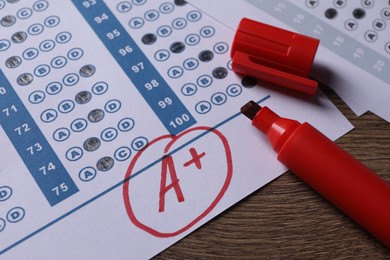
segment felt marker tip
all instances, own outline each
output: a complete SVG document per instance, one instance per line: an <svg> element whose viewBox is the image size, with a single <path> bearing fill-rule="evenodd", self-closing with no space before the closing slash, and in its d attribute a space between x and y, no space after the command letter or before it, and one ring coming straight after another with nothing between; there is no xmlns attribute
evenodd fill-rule
<svg viewBox="0 0 390 260"><path fill-rule="evenodd" d="M245 105L241 107L241 113L243 114L251 120L255 119L254 118L261 108L261 106L257 104L257 103L253 101L249 101L249 102L245 104Z"/></svg>

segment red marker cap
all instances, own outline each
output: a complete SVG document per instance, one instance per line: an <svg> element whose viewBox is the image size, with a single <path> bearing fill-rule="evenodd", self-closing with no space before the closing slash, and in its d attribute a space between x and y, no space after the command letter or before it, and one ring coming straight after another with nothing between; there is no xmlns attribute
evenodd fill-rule
<svg viewBox="0 0 390 260"><path fill-rule="evenodd" d="M247 75L281 86L312 95L316 92L318 84L316 81L309 79L309 75L316 52L319 44L320 40L303 35L244 18L241 21L236 32L232 46L231 55L233 61L232 66L233 70L238 73Z"/></svg>

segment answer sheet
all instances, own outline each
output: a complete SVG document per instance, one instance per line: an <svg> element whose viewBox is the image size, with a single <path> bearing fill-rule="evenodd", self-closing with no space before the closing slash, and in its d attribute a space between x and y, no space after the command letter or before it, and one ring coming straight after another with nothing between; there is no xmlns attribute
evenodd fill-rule
<svg viewBox="0 0 390 260"><path fill-rule="evenodd" d="M241 19L245 17L304 34L319 39L320 43L313 66L311 76L333 89L351 108L359 116L368 110L390 122L390 7L387 1L331 1L307 0L303 1L283 0L241 0L233 1L211 0L188 1L199 8L203 9L211 16L232 28L236 29Z"/></svg>
<svg viewBox="0 0 390 260"><path fill-rule="evenodd" d="M229 53L234 31L184 1L148 1L144 0L114 1L90 0L54 1L44 0L0 1L0 254L3 259L147 259L159 253L223 211L283 173L286 169L276 160L276 156L264 136L251 126L249 120L239 113L241 106L251 100L270 107L281 115L303 121L308 121L331 138L335 140L353 127L321 92L313 97L284 94L266 87L256 86L253 80L232 73Z"/></svg>

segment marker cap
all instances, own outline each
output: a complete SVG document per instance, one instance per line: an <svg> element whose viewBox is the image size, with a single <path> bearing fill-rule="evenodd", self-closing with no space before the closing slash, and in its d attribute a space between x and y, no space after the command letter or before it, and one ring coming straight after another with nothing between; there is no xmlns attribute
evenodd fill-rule
<svg viewBox="0 0 390 260"><path fill-rule="evenodd" d="M233 70L238 73L251 76L277 85L312 95L316 92L318 85L316 81L310 79L309 75L320 40L303 35L244 18L240 22L233 41L231 53Z"/></svg>

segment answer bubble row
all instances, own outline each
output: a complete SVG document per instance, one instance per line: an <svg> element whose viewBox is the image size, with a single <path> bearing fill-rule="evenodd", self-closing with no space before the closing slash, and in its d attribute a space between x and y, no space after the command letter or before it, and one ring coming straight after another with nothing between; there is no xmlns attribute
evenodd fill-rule
<svg viewBox="0 0 390 260"><path fill-rule="evenodd" d="M168 34L163 32L164 29L167 29L168 32L172 32L172 28L177 30L181 30L185 28L187 26L188 22L195 22L199 21L202 17L202 15L200 11L196 10L193 10L188 13L187 12L186 18L182 18L180 17L176 18L172 21L170 25L164 25L160 27L159 26L158 33L165 35L161 37L166 37L170 35L170 33ZM150 10L145 13L144 17L133 17L128 23L131 29L138 29L142 28L145 24L145 20L149 22L158 20L159 16L159 12L156 10Z"/></svg>
<svg viewBox="0 0 390 260"><path fill-rule="evenodd" d="M17 22L17 18L23 20L27 19L31 17L34 11L39 12L45 11L48 7L49 6L48 2L43 0L39 0L34 3L31 8L27 7L22 8L17 11L16 16L14 15L7 15L3 17L0 21L0 24L4 27L9 27L13 25ZM2 0L0 0L0 10L4 8L7 4Z"/></svg>
<svg viewBox="0 0 390 260"><path fill-rule="evenodd" d="M210 100L204 100L200 101L195 105L195 109L198 114L206 114L210 112L213 106L220 106L226 103L228 99L228 97L235 97L239 96L242 92L242 88L240 85L236 84L230 84L226 89L226 94L223 92L217 92L211 95Z"/></svg>
<svg viewBox="0 0 390 260"><path fill-rule="evenodd" d="M62 100L58 106L57 110L52 108L43 111L40 116L41 121L45 123L49 123L54 122L57 118L59 114L58 111L62 114L66 114L72 112L75 108L75 103L71 100ZM120 110L121 106L121 102L115 98L111 100L107 101L104 107L104 110L99 108L91 110L88 114L87 118L89 122L94 123L100 122L105 116L105 112L110 113L114 113Z"/></svg>
<svg viewBox="0 0 390 260"><path fill-rule="evenodd" d="M68 161L74 162L80 160L84 156L84 152L88 152L88 151L78 146L73 146L66 151L65 156ZM140 136L133 139L129 147L135 151L139 151L143 149L148 144L148 140L145 136ZM131 149L123 149L116 150L114 154L114 158L119 161L124 161L129 158L131 154ZM97 163L97 168L101 171L107 171L112 168L113 164L106 161L104 163L101 158ZM116 137L105 142L110 142L116 139L117 135L116 136L114 132L115 128L108 128L103 131L102 134L108 134ZM111 167L102 167L108 163ZM110 156L105 156L106 159L111 158ZM107 131L110 130L111 132Z"/></svg>

